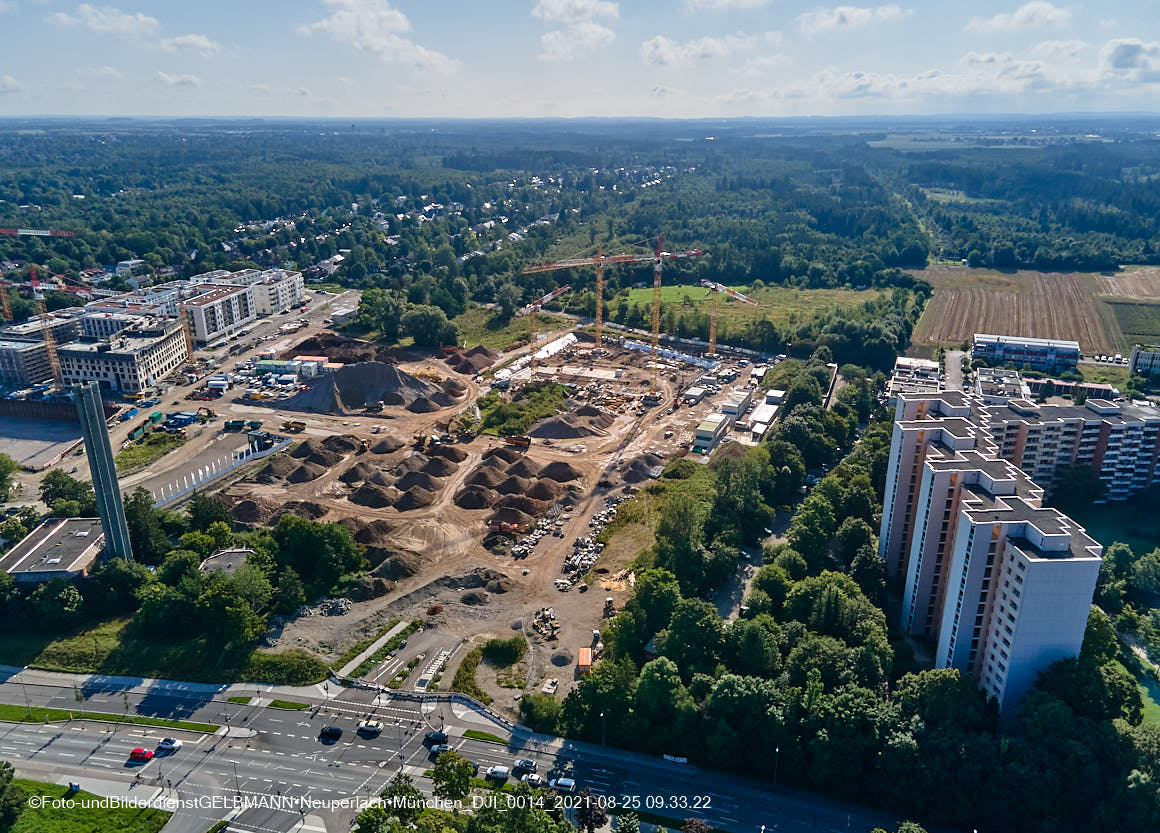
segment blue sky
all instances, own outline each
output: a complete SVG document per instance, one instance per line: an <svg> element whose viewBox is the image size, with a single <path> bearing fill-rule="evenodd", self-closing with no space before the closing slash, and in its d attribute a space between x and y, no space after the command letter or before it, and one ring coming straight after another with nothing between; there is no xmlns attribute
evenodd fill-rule
<svg viewBox="0 0 1160 833"><path fill-rule="evenodd" d="M1160 0L1108 0L1086 3L932 0L838 4L774 0L211 0L156 2L76 3L53 0L0 0L0 115L203 115L363 117L404 116L668 116L675 117L1155 110L1160 90Z"/></svg>

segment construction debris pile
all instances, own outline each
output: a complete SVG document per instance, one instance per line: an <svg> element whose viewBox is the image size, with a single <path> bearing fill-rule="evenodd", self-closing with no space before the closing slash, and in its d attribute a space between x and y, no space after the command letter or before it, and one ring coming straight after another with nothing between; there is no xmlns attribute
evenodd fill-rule
<svg viewBox="0 0 1160 833"><path fill-rule="evenodd" d="M414 413L427 413L456 404L462 399L463 391L461 383L439 385L415 377L389 364L375 361L348 365L332 373L323 374L315 378L307 389L281 402L278 406L283 409L337 415L348 415L384 405L403 407Z"/></svg>
<svg viewBox="0 0 1160 833"><path fill-rule="evenodd" d="M615 420L614 416L590 404L585 404L575 410L541 420L529 430L528 435L534 438L555 439L571 439L594 436L605 436L609 427Z"/></svg>
<svg viewBox="0 0 1160 833"><path fill-rule="evenodd" d="M568 463L557 462L541 467L512 447L501 446L487 451L481 462L466 478L464 487L454 497L455 504L464 509L495 509L488 521L489 530L502 533L523 532L531 528L537 519L547 514L555 502L569 492L569 484L580 479L583 473Z"/></svg>
<svg viewBox="0 0 1160 833"><path fill-rule="evenodd" d="M589 521L589 525L592 529L592 535L575 539L573 543L573 553L566 558L562 566L563 577L555 581L556 589L565 592L580 581L581 577L591 569L599 557L605 545L594 540L614 517L620 505L630 498L622 493L605 497L605 508L593 516ZM580 590L587 589L582 584Z"/></svg>
<svg viewBox="0 0 1160 833"><path fill-rule="evenodd" d="M494 364L499 354L481 345L465 351L457 351L447 356L445 360L452 370L465 375L474 375Z"/></svg>

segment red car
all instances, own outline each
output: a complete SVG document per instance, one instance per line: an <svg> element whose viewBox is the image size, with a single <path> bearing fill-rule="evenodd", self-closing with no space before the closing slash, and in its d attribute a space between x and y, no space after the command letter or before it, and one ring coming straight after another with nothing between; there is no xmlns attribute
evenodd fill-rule
<svg viewBox="0 0 1160 833"><path fill-rule="evenodd" d="M134 748L129 756L131 761L135 761L146 762L150 760L154 757L154 751L142 748Z"/></svg>

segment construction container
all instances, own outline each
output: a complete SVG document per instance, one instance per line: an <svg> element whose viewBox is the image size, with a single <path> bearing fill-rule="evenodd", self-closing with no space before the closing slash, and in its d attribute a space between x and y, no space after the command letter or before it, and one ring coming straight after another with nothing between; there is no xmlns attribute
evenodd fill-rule
<svg viewBox="0 0 1160 833"><path fill-rule="evenodd" d="M583 647L579 649L577 663L577 667L579 674L586 675L591 672L592 664L592 651L591 647Z"/></svg>

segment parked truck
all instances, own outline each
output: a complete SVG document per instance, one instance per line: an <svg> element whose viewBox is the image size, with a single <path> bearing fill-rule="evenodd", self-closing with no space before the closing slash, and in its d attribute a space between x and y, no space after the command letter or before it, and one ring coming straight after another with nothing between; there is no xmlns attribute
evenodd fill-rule
<svg viewBox="0 0 1160 833"><path fill-rule="evenodd" d="M224 425L224 431L229 432L240 432L246 429L246 420L236 419L234 420L227 420Z"/></svg>
<svg viewBox="0 0 1160 833"><path fill-rule="evenodd" d="M120 417L121 421L128 421L135 417L138 413L138 409L134 407L123 413Z"/></svg>
<svg viewBox="0 0 1160 833"><path fill-rule="evenodd" d="M283 431L289 433L300 433L305 430L306 426L304 422L300 421L288 421L283 423L282 428Z"/></svg>
<svg viewBox="0 0 1160 833"><path fill-rule="evenodd" d="M526 451L530 446L531 442L531 438L526 436L514 436L510 437L505 437L504 442L509 445Z"/></svg>
<svg viewBox="0 0 1160 833"><path fill-rule="evenodd" d="M155 425L163 421L164 417L163 413L159 411L154 411L156 412L151 413L148 419L150 423Z"/></svg>

